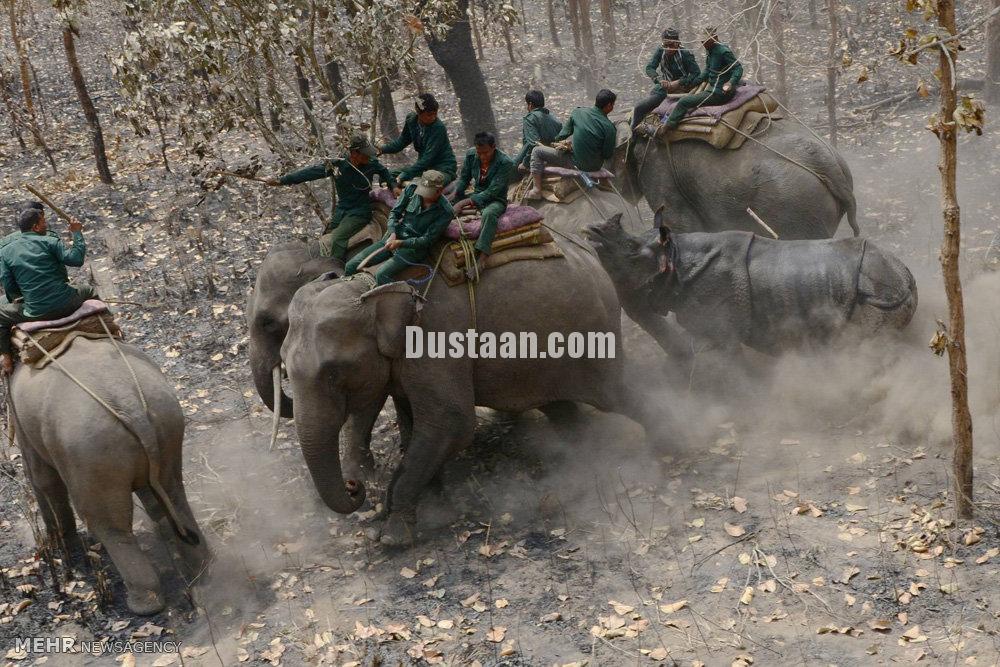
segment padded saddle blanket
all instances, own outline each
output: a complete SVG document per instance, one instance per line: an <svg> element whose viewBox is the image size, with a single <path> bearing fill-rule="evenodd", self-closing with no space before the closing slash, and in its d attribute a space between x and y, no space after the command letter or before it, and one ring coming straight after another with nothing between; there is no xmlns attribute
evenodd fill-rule
<svg viewBox="0 0 1000 667"><path fill-rule="evenodd" d="M766 92L764 87L756 84L743 84L732 99L724 105L700 107L684 118L676 130L667 130L663 125L672 110L676 107L678 98L668 98L645 119L645 123L655 128L657 138L670 143L690 139L704 141L719 149L736 150L744 144L748 135L752 135L763 122L781 119L783 115L775 99Z"/></svg>
<svg viewBox="0 0 1000 667"><path fill-rule="evenodd" d="M94 339L107 338L109 332L113 337L121 339L122 333L105 303L96 299L86 300L79 309L69 316L58 320L48 321L36 321L21 323L13 328L12 341L23 363L33 365L37 368L44 368L50 360L39 346L49 353L53 357L57 357L70 347L73 341L79 337Z"/></svg>
<svg viewBox="0 0 1000 667"><path fill-rule="evenodd" d="M578 170L554 166L546 166L543 178L542 199L553 203L569 204L573 202L584 194L584 186L579 177L582 172ZM523 180L512 185L508 191L508 200L512 202L520 202L533 184L530 176L526 176ZM614 174L606 169L594 172L586 172L589 177L596 182L597 188L606 191L612 191L610 181L614 178Z"/></svg>

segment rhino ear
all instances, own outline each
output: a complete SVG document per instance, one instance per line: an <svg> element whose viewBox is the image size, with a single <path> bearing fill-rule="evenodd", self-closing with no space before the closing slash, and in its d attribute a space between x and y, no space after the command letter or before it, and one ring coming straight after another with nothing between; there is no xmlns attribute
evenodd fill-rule
<svg viewBox="0 0 1000 667"><path fill-rule="evenodd" d="M666 229L669 234L669 223L666 219L666 204L661 204L654 213L654 226L662 230ZM664 240L662 235L664 231L661 231L661 242Z"/></svg>
<svg viewBox="0 0 1000 667"><path fill-rule="evenodd" d="M605 225L612 227L622 228L621 222L622 218L622 212L616 213L606 220Z"/></svg>

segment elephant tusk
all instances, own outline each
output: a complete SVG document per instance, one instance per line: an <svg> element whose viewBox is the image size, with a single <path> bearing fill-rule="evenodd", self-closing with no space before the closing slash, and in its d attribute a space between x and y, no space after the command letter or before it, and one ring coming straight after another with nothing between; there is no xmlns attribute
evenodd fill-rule
<svg viewBox="0 0 1000 667"><path fill-rule="evenodd" d="M281 376L281 364L277 363L272 370L273 390L273 417L271 435L269 446L269 451L272 451L276 443L281 417L281 401L282 397Z"/></svg>

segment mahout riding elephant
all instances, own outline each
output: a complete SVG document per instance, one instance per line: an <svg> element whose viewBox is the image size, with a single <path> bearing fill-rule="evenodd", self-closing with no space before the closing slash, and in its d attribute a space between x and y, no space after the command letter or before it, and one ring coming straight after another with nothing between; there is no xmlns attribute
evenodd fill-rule
<svg viewBox="0 0 1000 667"><path fill-rule="evenodd" d="M369 534L387 545L400 545L413 538L419 496L447 459L472 442L476 405L514 413L538 408L558 422L569 415L577 402L626 415L646 426L647 436L659 447L667 441L667 415L649 410L643 397L635 395L623 382L623 356L619 346L613 358L472 358L464 356L406 358L407 326L419 326L419 331L462 336L472 327L479 335L530 332L537 336L538 350L545 351L550 333L607 332L620 345L620 308L613 285L596 260L582 245L560 242L565 258L514 262L488 270L476 287L474 324L469 293L464 286L449 288L441 278L432 281L425 299L406 283L398 282L375 289L366 277L311 282L297 291L289 308L289 328L281 353L296 400L295 422L303 455L322 500L337 513L352 513L365 502L366 452L347 446L343 460L338 456L340 431L346 424L361 432L369 431L388 394L395 399L405 449L401 464L392 478L382 512Z"/></svg>
<svg viewBox="0 0 1000 667"><path fill-rule="evenodd" d="M165 605L157 573L132 534L134 492L165 540L175 542L188 575L195 578L209 565L209 550L187 502L182 477L182 447L185 419L171 385L152 361L135 347L107 339L77 338L56 361L41 369L21 365L9 380L16 437L24 459L26 471L34 490L50 543L63 544L72 552L80 547L73 511L74 506L93 537L103 544L126 584L128 609L139 615L158 613Z"/></svg>
<svg viewBox="0 0 1000 667"><path fill-rule="evenodd" d="M661 212L675 232L714 232L730 230L750 231L763 235L769 234L747 211L748 207L783 240L832 238L845 214L855 237L859 234L852 176L849 166L838 152L807 129L788 120L775 120L766 131L736 150L718 149L703 141L690 139L668 144L659 139L629 135L628 123L618 123L619 144L613 159L616 185L626 199L634 203L644 197L652 210Z"/></svg>
<svg viewBox="0 0 1000 667"><path fill-rule="evenodd" d="M275 245L267 254L259 268L254 288L248 295L246 314L249 331L249 356L253 379L259 395L268 408L274 411L274 424L275 430L281 416L288 418L293 417L293 401L281 389L280 349L288 328L287 308L296 290L306 283L327 272L343 273L343 262L334 258L320 256L320 241L294 240Z"/></svg>
<svg viewBox="0 0 1000 667"><path fill-rule="evenodd" d="M660 343L668 353L677 354L682 347L670 333L663 319L673 311L679 324L697 340L709 341L725 349L736 349L741 344L770 355L795 347L824 345L848 329L868 338L884 330L903 329L910 322L917 306L916 284L910 271L899 259L864 239L778 241L746 232L676 233L663 226L636 237L625 232L617 215L603 223L590 226L586 233L613 282L626 313Z"/></svg>

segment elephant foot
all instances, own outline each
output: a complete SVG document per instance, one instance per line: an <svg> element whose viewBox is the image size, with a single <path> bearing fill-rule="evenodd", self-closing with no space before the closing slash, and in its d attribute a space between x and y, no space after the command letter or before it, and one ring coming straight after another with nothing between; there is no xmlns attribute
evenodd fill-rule
<svg viewBox="0 0 1000 667"><path fill-rule="evenodd" d="M165 606L164 600L160 592L153 590L128 589L126 602L129 609L136 615L145 616L156 614L163 610Z"/></svg>
<svg viewBox="0 0 1000 667"><path fill-rule="evenodd" d="M401 548L413 545L417 534L416 529L416 520L414 515L407 516L398 512L392 514L385 520L374 524L365 531L366 536L373 541L390 548Z"/></svg>

